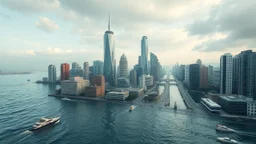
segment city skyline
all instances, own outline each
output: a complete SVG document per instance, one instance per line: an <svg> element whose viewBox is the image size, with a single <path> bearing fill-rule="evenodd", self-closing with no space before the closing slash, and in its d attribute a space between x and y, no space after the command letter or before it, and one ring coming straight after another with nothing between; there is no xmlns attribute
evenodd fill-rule
<svg viewBox="0 0 256 144"><path fill-rule="evenodd" d="M75 61L82 65L85 59L91 64L95 60L103 60L102 41L102 35L104 31L107 20L107 15L110 11L114 19L113 24L113 29L116 33L116 57L120 57L124 53L130 58L129 69L135 65L140 52L140 39L145 34L149 39L149 50L158 56L163 65L173 65L177 62L187 64L194 62L198 58L202 59L205 64L219 65L219 56L227 52L232 52L232 55L236 55L242 50L250 49L254 50L255 37L245 31L255 31L250 27L254 24L250 22L250 17L242 14L253 13L252 3L245 3L242 7L238 7L241 1L216 1L212 0L205 2L191 1L171 2L160 3L157 1L151 1L147 3L131 1L122 3L114 1L109 1L110 7L105 7L105 2L100 6L100 10L95 15L94 11L98 10L99 3L92 1L85 2L77 0L72 2L55 0L51 1L22 1L9 0L0 2L0 28L3 33L0 44L1 54L1 66L3 70L8 69L12 69L11 65L17 69L31 68L32 69L42 69L46 70L44 66L51 64L58 65L65 62L71 63ZM249 24L241 28L230 25L233 21L240 22L239 19ZM232 6L242 13L238 16L231 13ZM220 14L213 12L216 10L222 10ZM220 28L210 25L211 23L217 24ZM18 61L24 64L22 67L16 63Z"/></svg>

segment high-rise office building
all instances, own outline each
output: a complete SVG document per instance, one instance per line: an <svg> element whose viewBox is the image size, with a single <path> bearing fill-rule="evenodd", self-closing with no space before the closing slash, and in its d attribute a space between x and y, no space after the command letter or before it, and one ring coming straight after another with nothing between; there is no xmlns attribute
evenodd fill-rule
<svg viewBox="0 0 256 144"><path fill-rule="evenodd" d="M154 80L155 81L159 81L160 79L160 65L158 59L158 58L154 53L150 53L150 66L151 64L150 68L151 66L150 75L153 76Z"/></svg>
<svg viewBox="0 0 256 144"><path fill-rule="evenodd" d="M220 68L215 68L213 71L213 86L218 89L220 89Z"/></svg>
<svg viewBox="0 0 256 144"><path fill-rule="evenodd" d="M189 66L191 65L186 65L185 68L185 74L184 79L184 83L188 85L189 83L189 68L190 70Z"/></svg>
<svg viewBox="0 0 256 144"><path fill-rule="evenodd" d="M207 67L203 65L201 65L200 68L200 88L207 88L208 86L208 67Z"/></svg>
<svg viewBox="0 0 256 144"><path fill-rule="evenodd" d="M238 94L253 98L255 101L256 99L256 52L252 52L252 50L245 50L247 51L242 51L238 56Z"/></svg>
<svg viewBox="0 0 256 144"><path fill-rule="evenodd" d="M84 73L83 74L83 69L81 67L77 62L73 62L72 65L72 67L70 71L70 77L83 77Z"/></svg>
<svg viewBox="0 0 256 144"><path fill-rule="evenodd" d="M138 56L138 65L142 66L141 61L141 56Z"/></svg>
<svg viewBox="0 0 256 144"><path fill-rule="evenodd" d="M94 66L89 66L89 77L90 81L91 79L94 75Z"/></svg>
<svg viewBox="0 0 256 144"><path fill-rule="evenodd" d="M62 63L61 66L60 70L61 68L61 80L69 80L70 70L70 65L67 63Z"/></svg>
<svg viewBox="0 0 256 144"><path fill-rule="evenodd" d="M200 84L200 68L199 64L190 64L189 67L189 83L188 85L191 90L195 90L199 88Z"/></svg>
<svg viewBox="0 0 256 144"><path fill-rule="evenodd" d="M84 80L89 80L89 63L88 62L84 62L83 66L83 70L84 74L83 76Z"/></svg>
<svg viewBox="0 0 256 144"><path fill-rule="evenodd" d="M233 57L233 61L232 76L232 94L238 94L238 89L239 75L238 76L239 72L239 57L240 56L236 55Z"/></svg>
<svg viewBox="0 0 256 144"><path fill-rule="evenodd" d="M222 55L220 59L220 93L223 94L232 94L232 69L233 65L232 62L233 64L232 55L229 53L225 53L227 54Z"/></svg>
<svg viewBox="0 0 256 144"><path fill-rule="evenodd" d="M112 86L115 85L116 85L116 68L115 51L115 41L114 32L110 30L110 17L109 15L108 30L105 32L104 37L104 74L106 82L109 82Z"/></svg>
<svg viewBox="0 0 256 144"><path fill-rule="evenodd" d="M146 70L148 70L148 63L147 65L148 61L148 41L147 36L143 36L141 42L141 65L143 69L143 73L146 74L150 73Z"/></svg>
<svg viewBox="0 0 256 144"><path fill-rule="evenodd" d="M143 74L143 68L139 65L135 65L134 68L135 72L136 70L137 78L137 85L139 85L139 76L140 78Z"/></svg>
<svg viewBox="0 0 256 144"><path fill-rule="evenodd" d="M48 82L51 83L55 83L56 81L56 69L55 65L49 65L48 68Z"/></svg>
<svg viewBox="0 0 256 144"><path fill-rule="evenodd" d="M213 86L219 90L220 88L220 68L218 67L214 67L213 72Z"/></svg>
<svg viewBox="0 0 256 144"><path fill-rule="evenodd" d="M93 62L93 70L94 68L93 73L95 75L103 75L103 71L104 63L102 61L98 60L97 60Z"/></svg>
<svg viewBox="0 0 256 144"><path fill-rule="evenodd" d="M127 57L123 54L120 59L119 64L119 71L120 73L119 72L120 77L128 77L128 64Z"/></svg>
<svg viewBox="0 0 256 144"><path fill-rule="evenodd" d="M130 85L135 88L136 86L137 88L137 74L136 69L135 71L134 69L130 71Z"/></svg>
<svg viewBox="0 0 256 144"><path fill-rule="evenodd" d="M209 86L213 86L213 66L209 65L208 68L208 84Z"/></svg>

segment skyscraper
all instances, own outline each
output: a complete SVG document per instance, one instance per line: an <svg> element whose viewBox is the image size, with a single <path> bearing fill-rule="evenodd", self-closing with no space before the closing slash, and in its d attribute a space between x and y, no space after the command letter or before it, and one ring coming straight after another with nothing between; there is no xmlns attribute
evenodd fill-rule
<svg viewBox="0 0 256 144"><path fill-rule="evenodd" d="M83 74L84 78L83 76L84 80L89 80L89 63L88 62L84 62L83 67L84 76Z"/></svg>
<svg viewBox="0 0 256 144"><path fill-rule="evenodd" d="M148 74L148 70L147 72L148 68L147 64L148 62L148 43L147 36L143 36L141 42L141 65L143 69L143 72L144 74Z"/></svg>
<svg viewBox="0 0 256 144"><path fill-rule="evenodd" d="M136 69L135 71L134 69L130 71L130 83L132 87L137 87L137 74Z"/></svg>
<svg viewBox="0 0 256 144"><path fill-rule="evenodd" d="M154 53L150 53L150 63L151 67L150 74L152 77L153 75L154 81L158 81L160 78L160 66L158 58Z"/></svg>
<svg viewBox="0 0 256 144"><path fill-rule="evenodd" d="M97 75L103 75L103 71L104 63L102 61L98 60L97 60L93 62L93 70L94 68L93 72L95 72L92 74Z"/></svg>
<svg viewBox="0 0 256 144"><path fill-rule="evenodd" d="M115 85L116 83L116 69L115 51L115 43L114 32L110 30L110 17L109 15L108 30L105 32L104 37L104 74L106 82L108 82L112 85Z"/></svg>
<svg viewBox="0 0 256 144"><path fill-rule="evenodd" d="M119 64L120 77L128 77L128 64L127 57L123 54L120 59Z"/></svg>
<svg viewBox="0 0 256 144"><path fill-rule="evenodd" d="M193 64L189 65L189 83L188 85L191 90L197 90L199 88L200 82L200 68L199 64Z"/></svg>
<svg viewBox="0 0 256 144"><path fill-rule="evenodd" d="M209 86L213 86L213 66L209 65L208 68L208 84Z"/></svg>
<svg viewBox="0 0 256 144"><path fill-rule="evenodd" d="M67 63L62 63L61 66L60 70L61 68L61 80L69 80L70 69L70 65Z"/></svg>
<svg viewBox="0 0 256 144"><path fill-rule="evenodd" d="M51 83L55 83L56 81L56 69L55 65L49 65L48 68L48 82Z"/></svg>
<svg viewBox="0 0 256 144"><path fill-rule="evenodd" d="M72 65L72 67L70 71L70 77L83 77L84 73L83 75L83 70L80 65L76 62L73 62Z"/></svg>
<svg viewBox="0 0 256 144"><path fill-rule="evenodd" d="M185 84L187 84L188 86L189 82L189 73L190 67L189 69L190 65L186 65L185 68L185 73L184 80Z"/></svg>
<svg viewBox="0 0 256 144"><path fill-rule="evenodd" d="M255 101L256 99L256 52L252 52L252 50L245 50L247 51L242 51L238 56L238 94L253 98Z"/></svg>
<svg viewBox="0 0 256 144"><path fill-rule="evenodd" d="M233 57L233 61L232 76L232 93L234 94L238 94L238 89L239 75L238 77L239 71L239 56L237 55Z"/></svg>
<svg viewBox="0 0 256 144"><path fill-rule="evenodd" d="M140 78L143 74L143 68L139 65L138 64L134 66L134 70L136 71L137 77L137 85L139 85L139 76Z"/></svg>
<svg viewBox="0 0 256 144"><path fill-rule="evenodd" d="M201 65L200 68L200 88L207 88L208 86L208 67L207 67L203 65Z"/></svg>
<svg viewBox="0 0 256 144"><path fill-rule="evenodd" d="M232 69L233 65L232 62L233 64L232 55L229 53L225 53L227 54L222 55L220 59L220 93L223 94L232 94Z"/></svg>

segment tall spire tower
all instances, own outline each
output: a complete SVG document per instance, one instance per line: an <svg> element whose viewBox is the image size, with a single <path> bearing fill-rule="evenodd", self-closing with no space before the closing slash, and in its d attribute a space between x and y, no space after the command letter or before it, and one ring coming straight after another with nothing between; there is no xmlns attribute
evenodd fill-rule
<svg viewBox="0 0 256 144"><path fill-rule="evenodd" d="M110 32L110 13L109 11L109 15L108 24L108 29Z"/></svg>
<svg viewBox="0 0 256 144"><path fill-rule="evenodd" d="M106 82L108 82L113 86L117 85L116 84L116 67L115 50L115 41L114 32L110 30L110 14L109 12L108 23L108 29L105 33L104 36L104 74Z"/></svg>

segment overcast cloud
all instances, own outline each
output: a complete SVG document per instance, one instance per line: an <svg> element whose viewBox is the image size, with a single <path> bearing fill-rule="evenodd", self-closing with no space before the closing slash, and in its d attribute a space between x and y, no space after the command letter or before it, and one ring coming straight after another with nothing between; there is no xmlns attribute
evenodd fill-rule
<svg viewBox="0 0 256 144"><path fill-rule="evenodd" d="M85 60L91 64L93 60L103 60L103 35L107 28L108 18L108 13L111 12L111 29L114 31L116 40L116 60L118 62L122 53L126 54L128 58L130 68L137 63L137 58L140 54L140 41L142 36L147 35L149 42L149 51L154 53L159 57L160 61L163 65L169 65L177 63L182 63L186 64L193 63L200 57L205 64L215 64L219 62L219 58L221 54L228 52L235 54L244 49L255 49L256 37L256 11L254 7L256 2L247 0L209 0L205 1L199 0L143 0L139 1L133 0L125 1L113 0L25 0L0 0L0 29L3 34L0 41L1 59L7 59L16 67L20 67L14 63L25 57L22 61L29 67L34 68L38 68L38 63L41 63L40 68L47 68L47 65L52 63L58 65L62 62L72 63L74 60L82 64ZM7 65L2 63L0 66L4 67ZM47 59L43 65L43 59ZM4 18L5 15L10 18Z"/></svg>

